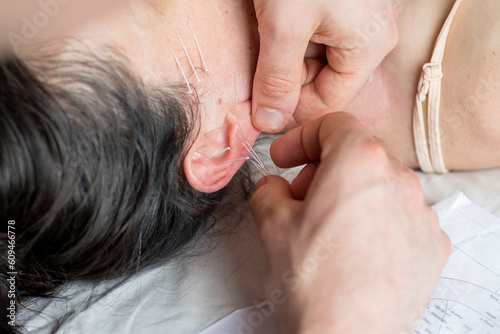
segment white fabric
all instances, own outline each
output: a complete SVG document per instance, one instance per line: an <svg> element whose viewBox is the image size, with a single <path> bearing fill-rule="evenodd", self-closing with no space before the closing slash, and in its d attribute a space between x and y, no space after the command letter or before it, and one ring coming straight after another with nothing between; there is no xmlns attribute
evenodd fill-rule
<svg viewBox="0 0 500 334"><path fill-rule="evenodd" d="M156 269L141 273L134 280L119 288L85 311L76 315L61 329L60 333L118 333L122 334L133 333L197 333L235 310L256 304L263 300L262 274L265 267L265 263L255 229L245 204L240 207L242 222L230 233L221 233L213 241L208 237L194 242L192 247L200 254L182 258ZM425 193L428 204L434 204L457 190L462 190L473 202L500 217L500 169L495 170L439 175L429 175L419 174ZM43 309L42 315L32 317L28 324L31 333L47 333L47 322L68 309L65 302L52 301L48 302L40 301L32 308ZM20 314L25 319L30 318L30 313L26 311ZM224 225L237 224L228 218ZM76 305L81 301L77 298L73 298L72 303ZM71 290L79 290L82 286L72 286ZM288 178L292 178L295 173L289 173Z"/></svg>

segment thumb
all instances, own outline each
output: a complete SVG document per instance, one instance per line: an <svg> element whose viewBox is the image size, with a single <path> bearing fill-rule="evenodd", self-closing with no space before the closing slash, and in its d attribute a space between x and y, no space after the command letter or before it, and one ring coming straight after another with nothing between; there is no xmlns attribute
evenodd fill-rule
<svg viewBox="0 0 500 334"><path fill-rule="evenodd" d="M279 21L266 24L266 17L259 17L260 50L253 87L252 102L252 120L255 127L264 132L278 132L282 130L294 112L300 96L305 54L312 32L303 32L299 29L290 29L289 24L281 28Z"/></svg>
<svg viewBox="0 0 500 334"><path fill-rule="evenodd" d="M278 230L286 223L290 223L298 217L298 211L300 207L300 203L293 198L290 184L283 178L276 176L268 176L260 180L250 201L250 205L253 216L259 228L261 235L265 241L265 236L277 236L274 232Z"/></svg>

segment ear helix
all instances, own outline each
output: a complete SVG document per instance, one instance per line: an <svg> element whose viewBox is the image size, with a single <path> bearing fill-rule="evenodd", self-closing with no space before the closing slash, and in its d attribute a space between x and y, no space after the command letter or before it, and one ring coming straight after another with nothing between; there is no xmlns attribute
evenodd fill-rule
<svg viewBox="0 0 500 334"><path fill-rule="evenodd" d="M210 160L221 155L225 152L230 151L230 147L229 147L225 148L225 149L210 156L206 159L204 160L206 161Z"/></svg>
<svg viewBox="0 0 500 334"><path fill-rule="evenodd" d="M210 160L224 153L225 152L230 150L230 147L227 147L227 148L221 151L214 154L206 159L204 160L206 161ZM248 160L251 158L249 157L245 157L243 158L235 159L224 161L224 163L238 162L239 161Z"/></svg>
<svg viewBox="0 0 500 334"><path fill-rule="evenodd" d="M242 158L234 159L223 161L223 163L228 163L239 162L245 160L249 160L259 171L264 176L271 175L268 171L262 161L257 154L249 144L242 141L243 147L249 152L249 156L244 157ZM232 150L228 147L223 150L219 152L217 152L210 156L204 160L207 161L215 158L220 156L226 152Z"/></svg>
<svg viewBox="0 0 500 334"><path fill-rule="evenodd" d="M223 162L226 163L237 162L239 161L248 160L251 158L249 157L244 157L244 158L229 160Z"/></svg>
<svg viewBox="0 0 500 334"><path fill-rule="evenodd" d="M227 148L208 157L208 158L204 160L207 161L219 156L225 152L229 151L230 149L230 147L227 147ZM245 158L234 159L225 161L222 163L228 163L241 161L245 160L249 160L251 158L247 157L243 157Z"/></svg>

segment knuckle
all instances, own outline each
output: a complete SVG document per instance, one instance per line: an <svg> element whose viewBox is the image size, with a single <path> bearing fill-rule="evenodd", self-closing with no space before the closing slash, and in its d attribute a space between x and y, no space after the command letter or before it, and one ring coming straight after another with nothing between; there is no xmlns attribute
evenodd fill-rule
<svg viewBox="0 0 500 334"><path fill-rule="evenodd" d="M288 211L283 208L284 207L278 206L268 205L264 210L261 217L259 232L262 240L266 241L273 240L277 236L281 234L280 232L282 229L283 224L291 218Z"/></svg>
<svg viewBox="0 0 500 334"><path fill-rule="evenodd" d="M399 16L400 12L400 9L399 0L392 0L392 6L394 14L395 21L396 20L397 20Z"/></svg>
<svg viewBox="0 0 500 334"><path fill-rule="evenodd" d="M422 187L419 179L415 173L411 171L408 172L401 176L406 180L407 186L410 192L413 196L414 197L418 197L419 199L424 196L423 195L423 189Z"/></svg>
<svg viewBox="0 0 500 334"><path fill-rule="evenodd" d="M272 11L263 11L258 17L259 24L258 27L259 33L264 42L274 42L279 43L285 47L292 45L296 45L297 41L303 39L305 34L304 29L305 25L297 24L290 24L290 22L301 22L304 18L292 16L293 17L270 12Z"/></svg>
<svg viewBox="0 0 500 334"><path fill-rule="evenodd" d="M439 224L439 218L435 211L429 207L426 207L430 215L430 222L431 226L437 230L437 231L441 232L441 230Z"/></svg>
<svg viewBox="0 0 500 334"><path fill-rule="evenodd" d="M443 254L444 258L443 261L445 264L450 255L452 250L452 245L450 240L448 236L443 232L442 233L442 238L443 242L442 243L443 250Z"/></svg>
<svg viewBox="0 0 500 334"><path fill-rule="evenodd" d="M442 265L444 265L449 257L451 253L452 247L451 241L447 235L440 227L440 223L439 218L436 212L433 209L429 208L428 209L430 212L430 224L435 232L434 236L435 234L437 241L437 250L442 260Z"/></svg>
<svg viewBox="0 0 500 334"><path fill-rule="evenodd" d="M267 74L265 75L258 75L256 82L256 87L259 92L264 98L283 99L283 100L287 98L295 92L297 88L296 84L292 78L290 69L281 67L274 67L272 68L266 67L262 68L262 72Z"/></svg>
<svg viewBox="0 0 500 334"><path fill-rule="evenodd" d="M378 142L375 138L365 135L359 138L357 133L354 133L354 139L352 140L347 139L338 154L342 157L340 167L341 165L343 171L352 177L356 175L363 178L367 182L386 182L388 175L393 175L395 171L391 167L390 161L386 152L382 144ZM328 154L328 150L324 151Z"/></svg>
<svg viewBox="0 0 500 334"><path fill-rule="evenodd" d="M250 205L260 232L263 237L273 231L284 222L285 222L289 219L291 215L286 206L279 199L278 201L271 190L273 185L264 185L256 190L250 201Z"/></svg>
<svg viewBox="0 0 500 334"><path fill-rule="evenodd" d="M399 33L398 28L396 20L392 21L388 24L388 35L387 42L389 51L393 50L396 46L398 42L399 38Z"/></svg>
<svg viewBox="0 0 500 334"><path fill-rule="evenodd" d="M377 170L387 170L390 162L386 151L382 144L378 141L371 137L367 137L362 140L359 145L358 149L358 153L362 155L364 160L371 166Z"/></svg>

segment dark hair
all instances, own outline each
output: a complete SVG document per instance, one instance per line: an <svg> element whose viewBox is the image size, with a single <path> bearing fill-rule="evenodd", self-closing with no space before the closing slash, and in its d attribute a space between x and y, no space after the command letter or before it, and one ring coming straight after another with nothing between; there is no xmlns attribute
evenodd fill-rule
<svg viewBox="0 0 500 334"><path fill-rule="evenodd" d="M190 187L182 173L181 162L192 138L196 133L198 117L194 102L174 87L162 89L149 89L126 69L126 61L114 51L95 53L85 51L63 60L40 56L27 62L11 56L0 63L0 249L1 331L14 331L7 323L6 312L8 286L5 273L9 272L7 222L15 220L16 296L19 302L28 297L50 296L57 287L72 280L99 280L130 275L143 268L151 266L174 255L193 238L211 215L222 194L201 194Z"/></svg>

